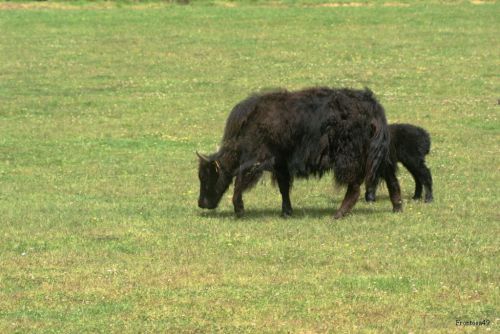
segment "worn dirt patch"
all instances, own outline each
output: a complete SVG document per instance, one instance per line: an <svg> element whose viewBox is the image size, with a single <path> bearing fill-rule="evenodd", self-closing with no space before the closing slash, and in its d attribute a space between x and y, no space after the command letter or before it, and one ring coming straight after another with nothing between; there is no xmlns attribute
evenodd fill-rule
<svg viewBox="0 0 500 334"><path fill-rule="evenodd" d="M409 7L410 5L410 4L394 2L387 2L386 4L385 2L383 6L388 7Z"/></svg>
<svg viewBox="0 0 500 334"><path fill-rule="evenodd" d="M366 7L370 6L370 4L364 3L355 2L352 2L348 3L331 3L319 4L315 6L317 7Z"/></svg>
<svg viewBox="0 0 500 334"><path fill-rule="evenodd" d="M107 3L103 3L90 5L82 5L80 6L63 3L36 2L24 3L0 2L0 10L18 10L35 9L33 10L42 9L55 9L68 10L87 9L91 9L114 8L111 4Z"/></svg>
<svg viewBox="0 0 500 334"><path fill-rule="evenodd" d="M56 2L58 3L48 2L32 2L22 3L0 2L0 10L43 10L47 9L64 10L90 10L109 9L118 8L117 3L111 2L87 3L79 5L73 5L68 3L64 3ZM156 3L152 2L153 3L148 3L127 5L126 8L135 9L162 8L173 4L168 3L164 3L160 2Z"/></svg>
<svg viewBox="0 0 500 334"><path fill-rule="evenodd" d="M332 8L345 7L372 7L376 5L374 3L358 2L350 2L348 3L326 3L307 6L310 7L328 7ZM387 2L382 4L382 6L387 7L408 7L411 5L410 4L398 2Z"/></svg>
<svg viewBox="0 0 500 334"><path fill-rule="evenodd" d="M116 3L110 1L108 2L91 3L91 2L79 5L73 5L69 3L55 2L28 2L24 3L14 2L0 2L0 10L42 10L46 9L67 10L86 10L109 9L117 8ZM358 2L351 2L341 3L338 2L334 3L329 3L306 5L304 6L308 7L337 8L346 7L372 7L376 5L374 3ZM153 3L132 4L125 7L127 8L141 10L139 9L158 8L172 5L172 3L157 2L159 3L151 2ZM411 5L407 3L397 2L386 2L380 5L387 7L410 7ZM470 0L469 2L474 5L495 4L497 0ZM230 8L237 7L237 4L230 2L221 2L216 5ZM271 6L275 6L279 3L271 2L267 4Z"/></svg>
<svg viewBox="0 0 500 334"><path fill-rule="evenodd" d="M479 0L471 0L470 3L476 5L490 4L494 4L497 2L495 1Z"/></svg>

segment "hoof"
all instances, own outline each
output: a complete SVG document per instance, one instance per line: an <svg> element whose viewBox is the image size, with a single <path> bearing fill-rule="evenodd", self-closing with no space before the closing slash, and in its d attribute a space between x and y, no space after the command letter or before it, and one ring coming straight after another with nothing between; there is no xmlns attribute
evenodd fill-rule
<svg viewBox="0 0 500 334"><path fill-rule="evenodd" d="M333 219L336 220L340 219L344 217L344 214L342 212L338 211L334 214Z"/></svg>
<svg viewBox="0 0 500 334"><path fill-rule="evenodd" d="M426 200L423 202L428 203L432 203L433 201L433 197L429 197L424 199Z"/></svg>
<svg viewBox="0 0 500 334"><path fill-rule="evenodd" d="M292 209L284 209L286 210L282 210L281 217L284 218L288 218L292 216L292 211L293 213Z"/></svg>
<svg viewBox="0 0 500 334"><path fill-rule="evenodd" d="M235 214L237 218L242 218L244 215L244 210L237 210L239 211L235 211Z"/></svg>
<svg viewBox="0 0 500 334"><path fill-rule="evenodd" d="M375 202L376 200L375 194L371 193L366 193L365 196L365 201L368 202Z"/></svg>
<svg viewBox="0 0 500 334"><path fill-rule="evenodd" d="M416 195L411 198L416 201L417 201L421 200L421 196L416 196Z"/></svg>
<svg viewBox="0 0 500 334"><path fill-rule="evenodd" d="M393 211L394 213L401 212L403 211L402 204L398 204L393 206Z"/></svg>

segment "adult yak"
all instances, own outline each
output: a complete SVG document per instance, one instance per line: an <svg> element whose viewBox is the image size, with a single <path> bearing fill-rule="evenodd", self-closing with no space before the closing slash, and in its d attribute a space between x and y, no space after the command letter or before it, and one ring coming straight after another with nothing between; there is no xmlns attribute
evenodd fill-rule
<svg viewBox="0 0 500 334"><path fill-rule="evenodd" d="M347 214L355 204L360 194L360 186L364 181L371 182L378 176L376 171L382 171L387 182L394 211L402 211L399 183L395 175L395 167L389 158L389 134L384 109L377 101L370 90L336 89L321 87L292 92L284 90L252 95L235 106L228 117L220 149L215 153L208 156L198 153L199 161L200 194L198 202L199 207L214 210L235 176L233 203L236 215L241 216L244 211L242 193L256 184L264 171L270 171L277 182L282 198L282 216L292 215L292 207L289 194L294 177L322 176L325 172L333 170L336 182L341 185L348 185L344 200L333 218L340 218Z"/></svg>

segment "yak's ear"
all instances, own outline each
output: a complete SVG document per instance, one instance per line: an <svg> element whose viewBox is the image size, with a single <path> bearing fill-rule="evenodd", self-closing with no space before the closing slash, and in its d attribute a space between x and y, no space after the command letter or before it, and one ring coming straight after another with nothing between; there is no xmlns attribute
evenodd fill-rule
<svg viewBox="0 0 500 334"><path fill-rule="evenodd" d="M211 162L211 161L207 156L196 151L196 155L200 158L199 159L207 162Z"/></svg>

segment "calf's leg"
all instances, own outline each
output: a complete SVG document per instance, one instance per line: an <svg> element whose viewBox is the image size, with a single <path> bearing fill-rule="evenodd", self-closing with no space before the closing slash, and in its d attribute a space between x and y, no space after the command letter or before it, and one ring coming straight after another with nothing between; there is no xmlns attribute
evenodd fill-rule
<svg viewBox="0 0 500 334"><path fill-rule="evenodd" d="M418 200L421 199L422 195L422 190L423 188L421 180L421 174L419 170L418 164L419 163L415 161L410 159L407 159L407 161L404 161L403 164L408 171L409 171L413 178L415 183L415 190L413 198L414 200Z"/></svg>
<svg viewBox="0 0 500 334"><path fill-rule="evenodd" d="M429 203L433 201L432 184L432 177L431 173L429 169L425 164L426 163L422 163L422 170L421 168L422 174L422 181L425 191L425 202Z"/></svg>
<svg viewBox="0 0 500 334"><path fill-rule="evenodd" d="M366 202L375 202L376 198L376 191L378 186L379 180L379 179L377 176L371 184L367 182L365 184L365 198Z"/></svg>
<svg viewBox="0 0 500 334"><path fill-rule="evenodd" d="M423 190L422 184L418 179L414 178L415 182L415 189L414 196L412 198L413 200L417 200L421 199L422 195L422 188Z"/></svg>
<svg viewBox="0 0 500 334"><path fill-rule="evenodd" d="M409 171L412 175L415 181L415 193L413 199L421 199L422 195L422 189L426 190L425 191L425 202L430 202L433 200L432 189L432 177L430 171L425 164L424 160L420 159L418 160L404 165Z"/></svg>

